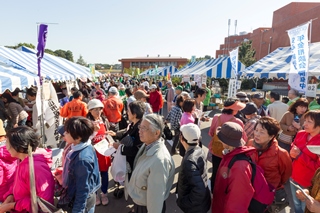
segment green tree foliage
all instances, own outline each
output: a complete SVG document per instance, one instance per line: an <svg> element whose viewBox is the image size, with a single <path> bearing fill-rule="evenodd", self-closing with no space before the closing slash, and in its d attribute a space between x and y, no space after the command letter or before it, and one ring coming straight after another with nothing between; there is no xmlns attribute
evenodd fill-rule
<svg viewBox="0 0 320 213"><path fill-rule="evenodd" d="M72 62L74 62L73 55L73 53L69 50L67 50L65 54L66 55L66 59Z"/></svg>
<svg viewBox="0 0 320 213"><path fill-rule="evenodd" d="M87 66L87 64L83 58L83 57L81 54L80 56L76 63L82 65L83 66Z"/></svg>
<svg viewBox="0 0 320 213"><path fill-rule="evenodd" d="M53 50L49 49L45 49L45 53L52 54L50 55L56 56Z"/></svg>
<svg viewBox="0 0 320 213"><path fill-rule="evenodd" d="M18 45L12 46L6 46L7 48L16 49L22 46L29 47L27 48L35 49L35 46L33 44L29 43L19 43Z"/></svg>
<svg viewBox="0 0 320 213"><path fill-rule="evenodd" d="M64 58L72 62L74 61L73 58L73 53L69 50L66 51L64 50L59 49L59 50L54 51L55 55L59 57Z"/></svg>
<svg viewBox="0 0 320 213"><path fill-rule="evenodd" d="M33 44L29 43L20 43L17 45L17 49L18 48L22 46L29 47L27 48L35 49L35 46Z"/></svg>
<svg viewBox="0 0 320 213"><path fill-rule="evenodd" d="M239 48L239 61L240 61L247 67L251 65L256 62L256 59L254 57L256 52L252 47L252 41L250 40L248 41L242 42L240 47Z"/></svg>

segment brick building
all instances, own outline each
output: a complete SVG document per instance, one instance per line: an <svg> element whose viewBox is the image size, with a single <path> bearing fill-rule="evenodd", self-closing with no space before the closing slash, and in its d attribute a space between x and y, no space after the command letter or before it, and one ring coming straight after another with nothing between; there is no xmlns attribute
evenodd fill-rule
<svg viewBox="0 0 320 213"><path fill-rule="evenodd" d="M178 68L180 67L178 66L183 66L188 63L188 59L187 58L177 57L171 57L171 55L168 56L170 57L160 57L160 55L157 56L159 57L151 57L147 56L147 57L128 58L124 58L119 60L121 62L122 66L122 71L126 68L140 68L141 71L151 68L155 68L155 64L159 67L170 66L174 66Z"/></svg>
<svg viewBox="0 0 320 213"><path fill-rule="evenodd" d="M226 37L224 44L220 45L220 50L216 50L216 58L224 55L228 55L230 51L240 45L245 39L252 40L252 46L256 51L255 58L258 60L262 58L279 47L291 46L287 32L288 30L297 26L305 23L312 20L312 32L311 41L312 43L320 41L320 2L311 3L305 2L293 2L273 12L272 28L257 28L251 33Z"/></svg>

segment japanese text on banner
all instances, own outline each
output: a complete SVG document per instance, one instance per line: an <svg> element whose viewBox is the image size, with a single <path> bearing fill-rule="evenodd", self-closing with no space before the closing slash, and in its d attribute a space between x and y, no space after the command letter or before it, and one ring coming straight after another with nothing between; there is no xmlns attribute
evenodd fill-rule
<svg viewBox="0 0 320 213"><path fill-rule="evenodd" d="M289 84L292 88L302 92L305 92L307 85L308 72L309 60L309 52L308 33L308 29L310 22L308 22L308 23L298 27L292 29L288 31L288 34L290 39L291 49L293 54L292 57L290 70L290 74L294 73L299 75L299 81L294 81L289 79Z"/></svg>
<svg viewBox="0 0 320 213"><path fill-rule="evenodd" d="M228 53L230 53L230 59L232 67L233 73L235 74L235 78L237 78L238 72L238 47L236 48Z"/></svg>

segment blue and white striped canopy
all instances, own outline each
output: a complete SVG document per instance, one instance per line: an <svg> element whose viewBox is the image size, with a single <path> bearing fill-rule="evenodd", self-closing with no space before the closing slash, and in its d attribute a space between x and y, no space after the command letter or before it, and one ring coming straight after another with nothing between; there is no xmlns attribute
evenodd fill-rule
<svg viewBox="0 0 320 213"><path fill-rule="evenodd" d="M235 74L232 70L232 66L231 64L230 57L220 57L222 58L204 60L200 61L197 61L190 63L181 69L176 73L174 75L182 76L183 75L197 75L206 74L208 77L213 78L234 78ZM238 64L238 71L241 71L245 69L245 65L243 64L239 61Z"/></svg>
<svg viewBox="0 0 320 213"><path fill-rule="evenodd" d="M178 71L178 69L173 66L167 66L165 67L159 67L156 69L157 68L153 68L146 70L139 75L143 76L147 76L156 75L163 76L167 76L167 75L169 72L171 76L172 75Z"/></svg>
<svg viewBox="0 0 320 213"><path fill-rule="evenodd" d="M8 59L3 63L6 63L6 61L9 61L35 74L38 74L37 55L28 53L13 49L0 46L0 61L2 57L3 58ZM64 69L53 64L45 60L44 59L41 63L41 75L46 79L56 81L75 80L76 76L71 72L66 69Z"/></svg>
<svg viewBox="0 0 320 213"><path fill-rule="evenodd" d="M42 60L43 61L45 60L57 66L63 68L61 69L66 69L71 72L77 77L75 78L92 78L92 76L89 68L75 63L63 58L51 55L51 54L44 53L44 56ZM36 50L25 47L23 46L18 49L19 50L29 53L36 54ZM101 73L97 71L95 71L96 76L101 76Z"/></svg>
<svg viewBox="0 0 320 213"><path fill-rule="evenodd" d="M3 65L0 64L0 93L2 93L6 90L8 89L12 91L17 88L21 89L25 87L29 87L36 84L36 80L38 79L38 76L26 70L18 69L11 66Z"/></svg>
<svg viewBox="0 0 320 213"><path fill-rule="evenodd" d="M241 74L246 77L253 78L251 77L266 78L278 78L287 79L289 75L290 69L290 65L292 56L292 52L290 47L280 47L268 55L258 61L244 70ZM320 42L315 43L311 43L310 46L309 71L309 75L320 76Z"/></svg>

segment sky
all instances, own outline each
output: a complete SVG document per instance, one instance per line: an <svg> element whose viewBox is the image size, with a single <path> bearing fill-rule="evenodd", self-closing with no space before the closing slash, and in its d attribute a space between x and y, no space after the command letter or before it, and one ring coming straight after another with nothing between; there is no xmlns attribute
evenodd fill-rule
<svg viewBox="0 0 320 213"><path fill-rule="evenodd" d="M101 63L114 64L119 63L119 59L123 58L162 56L175 56L188 58L192 56L201 57L208 55L215 57L215 52L224 41L224 38L228 36L228 19L231 19L230 36L235 33L234 23L237 19L236 33L243 32L250 32L259 27L271 27L273 12L290 3L290 0L272 0L268 1L256 0L225 0L221 1L213 0L99 0L56 0L52 1L44 0L12 0L6 1L2 0L0 12L0 46L13 46L19 43L31 43L37 46L37 23L48 23L48 34L46 48L53 50L59 49L72 51L75 62L81 55L87 63ZM294 2L320 2L298 0Z"/></svg>

